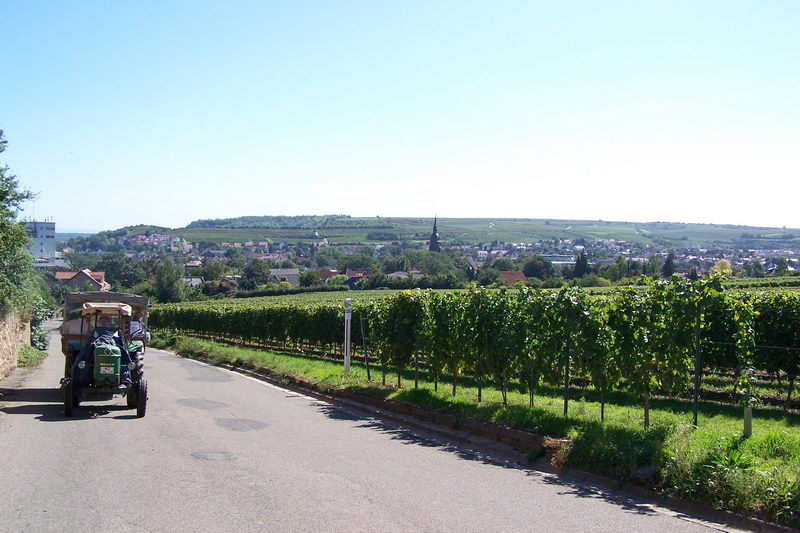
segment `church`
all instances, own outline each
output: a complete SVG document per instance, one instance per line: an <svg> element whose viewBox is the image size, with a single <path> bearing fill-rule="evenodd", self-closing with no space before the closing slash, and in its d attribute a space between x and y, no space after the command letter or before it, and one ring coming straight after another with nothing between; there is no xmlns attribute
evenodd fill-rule
<svg viewBox="0 0 800 533"><path fill-rule="evenodd" d="M437 226L437 218L435 217L434 221L433 230L430 238L429 245L429 251L441 252L441 249L439 240L439 236Z"/></svg>

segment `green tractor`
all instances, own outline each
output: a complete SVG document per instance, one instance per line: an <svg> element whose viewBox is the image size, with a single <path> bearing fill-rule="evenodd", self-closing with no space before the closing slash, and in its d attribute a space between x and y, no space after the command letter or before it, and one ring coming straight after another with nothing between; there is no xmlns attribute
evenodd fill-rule
<svg viewBox="0 0 800 533"><path fill-rule="evenodd" d="M147 405L147 382L144 376L144 353L150 336L147 330L148 299L130 294L105 292L70 293L65 298L64 321L61 327L62 337L62 351L65 356L65 374L61 382L64 388L64 415L70 417L83 399L120 395L126 397L128 408L135 408L137 417L144 417Z"/></svg>

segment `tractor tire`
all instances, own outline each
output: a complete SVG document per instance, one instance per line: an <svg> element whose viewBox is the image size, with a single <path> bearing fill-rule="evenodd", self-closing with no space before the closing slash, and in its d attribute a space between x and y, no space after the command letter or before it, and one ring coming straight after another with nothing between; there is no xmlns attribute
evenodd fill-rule
<svg viewBox="0 0 800 533"><path fill-rule="evenodd" d="M65 362L64 377L66 378L70 377L70 372L72 365L74 361L74 356L65 356Z"/></svg>
<svg viewBox="0 0 800 533"><path fill-rule="evenodd" d="M136 408L138 401L137 393L132 386L128 392L126 396L126 403L128 408ZM138 386L136 386L136 390L138 391Z"/></svg>
<svg viewBox="0 0 800 533"><path fill-rule="evenodd" d="M136 416L140 418L144 417L146 413L147 399L147 383L145 379L141 379L139 382L138 390L136 394L136 405L137 411Z"/></svg>
<svg viewBox="0 0 800 533"><path fill-rule="evenodd" d="M64 393L64 413L65 417L73 417L75 403L73 385L71 381L69 381L65 384Z"/></svg>

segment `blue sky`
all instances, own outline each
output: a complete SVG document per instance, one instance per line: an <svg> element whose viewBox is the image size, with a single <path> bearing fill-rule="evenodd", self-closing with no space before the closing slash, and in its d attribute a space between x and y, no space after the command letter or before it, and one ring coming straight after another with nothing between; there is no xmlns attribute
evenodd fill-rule
<svg viewBox="0 0 800 533"><path fill-rule="evenodd" d="M173 2L5 1L0 4L3 42L0 124L10 144L2 159L39 198L24 214L55 218L59 230L100 230L141 223L180 227L195 219L239 216L343 213L358 216L536 217L645 221L657 220L800 227L800 31L800 3L792 1L538 2L411 1ZM110 206L112 214L98 218L98 206Z"/></svg>

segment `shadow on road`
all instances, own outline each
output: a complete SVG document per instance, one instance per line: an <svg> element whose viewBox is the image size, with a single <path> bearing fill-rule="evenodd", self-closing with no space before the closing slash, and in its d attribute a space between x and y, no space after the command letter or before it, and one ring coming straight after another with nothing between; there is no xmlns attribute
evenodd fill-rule
<svg viewBox="0 0 800 533"><path fill-rule="evenodd" d="M60 388L55 389L51 388L40 388L20 389L0 388L0 400L12 402L47 402L49 403L62 401L62 393Z"/></svg>
<svg viewBox="0 0 800 533"><path fill-rule="evenodd" d="M73 417L64 417L63 394L61 388L51 389L34 388L30 389L8 389L0 388L0 398L6 405L0 408L0 412L10 415L34 415L37 420L48 422L61 422L94 418L106 415L118 411L131 411L124 405L93 405L89 403L83 403L75 409ZM115 419L137 418L135 414L129 415L114 416Z"/></svg>

